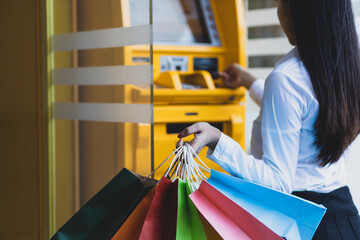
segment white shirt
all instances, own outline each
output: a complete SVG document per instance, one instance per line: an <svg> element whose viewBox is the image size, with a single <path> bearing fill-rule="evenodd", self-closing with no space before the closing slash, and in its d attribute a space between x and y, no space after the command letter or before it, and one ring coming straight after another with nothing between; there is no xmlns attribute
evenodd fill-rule
<svg viewBox="0 0 360 240"><path fill-rule="evenodd" d="M251 147L251 155L246 154L238 143L223 133L213 152L209 149L207 157L217 163L226 171L232 175L246 179L289 193L293 191L313 191L325 193L346 185L346 175L344 155L336 163L321 168L316 160L320 150L315 146L315 131L313 126L317 118L319 106L307 70L300 59L296 47L277 63L272 73L268 77L265 84L262 80L255 80L250 89L250 95L258 104L262 103L260 114L253 124Z"/></svg>

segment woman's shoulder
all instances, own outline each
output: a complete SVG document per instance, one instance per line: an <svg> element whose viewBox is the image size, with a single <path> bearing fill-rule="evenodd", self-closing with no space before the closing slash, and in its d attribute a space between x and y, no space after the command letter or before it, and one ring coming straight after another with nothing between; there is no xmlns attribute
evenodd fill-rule
<svg viewBox="0 0 360 240"><path fill-rule="evenodd" d="M314 93L312 88L312 84L309 77L308 73L299 56L296 48L295 48L277 62L274 69L271 73L266 80L266 85L273 87L283 87L289 90L308 94L312 97L314 97Z"/></svg>
<svg viewBox="0 0 360 240"><path fill-rule="evenodd" d="M297 48L294 48L287 54L278 61L275 65L274 69L272 73L281 73L290 77L291 78L299 77L303 78L308 76L303 75L304 66L298 54Z"/></svg>
<svg viewBox="0 0 360 240"><path fill-rule="evenodd" d="M273 99L277 98L289 104L294 106L298 106L301 110L303 114L307 116L310 108L313 108L315 114L317 108L312 107L317 105L317 101L313 90L311 81L305 68L302 62L295 52L291 52L280 60L276 65L274 69L271 73L267 78L265 82L264 94L264 98Z"/></svg>

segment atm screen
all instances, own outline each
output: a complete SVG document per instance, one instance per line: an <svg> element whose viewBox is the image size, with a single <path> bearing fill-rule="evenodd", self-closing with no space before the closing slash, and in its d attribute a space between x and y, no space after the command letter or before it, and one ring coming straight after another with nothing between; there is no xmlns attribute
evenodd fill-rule
<svg viewBox="0 0 360 240"><path fill-rule="evenodd" d="M197 44L220 45L219 35L214 17L209 0L153 0L153 38L155 43L164 44ZM147 1L141 0L131 1L130 5L132 16L149 16L149 13L139 14L139 11L146 11L143 4ZM135 19L131 18L132 25L136 25L139 24L140 18ZM144 24L149 23L148 19L143 19Z"/></svg>

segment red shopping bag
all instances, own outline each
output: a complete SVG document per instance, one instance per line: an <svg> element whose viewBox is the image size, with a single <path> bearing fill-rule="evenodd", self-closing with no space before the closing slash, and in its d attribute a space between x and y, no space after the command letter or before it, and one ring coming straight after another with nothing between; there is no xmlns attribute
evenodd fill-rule
<svg viewBox="0 0 360 240"><path fill-rule="evenodd" d="M178 188L178 181L172 182L164 176L160 181L159 186L151 203L149 210L147 214L141 231L139 239L142 240L158 240L163 239L167 240L176 239L177 210Z"/></svg>

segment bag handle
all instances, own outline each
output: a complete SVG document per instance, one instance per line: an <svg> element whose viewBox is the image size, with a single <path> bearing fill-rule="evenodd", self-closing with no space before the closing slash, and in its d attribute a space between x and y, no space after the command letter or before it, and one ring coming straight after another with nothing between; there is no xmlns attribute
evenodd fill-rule
<svg viewBox="0 0 360 240"><path fill-rule="evenodd" d="M200 185L201 181L206 180L206 176L204 175L202 171L210 172L211 169L204 163L193 149L188 143L183 143L185 144L177 148L156 168L153 172L149 174L147 178L148 178L152 175L167 161L175 154L164 176L169 178L174 182L178 178L179 178L185 181L187 180L192 191L195 191ZM198 159L199 163L194 159Z"/></svg>

